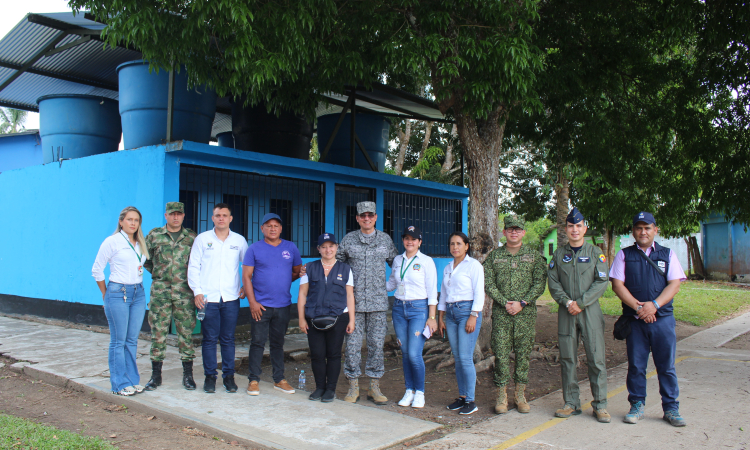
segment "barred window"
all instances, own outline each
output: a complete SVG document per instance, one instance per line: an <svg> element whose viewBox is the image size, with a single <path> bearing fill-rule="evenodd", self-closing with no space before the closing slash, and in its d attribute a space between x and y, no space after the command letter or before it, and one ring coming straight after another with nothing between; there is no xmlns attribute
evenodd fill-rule
<svg viewBox="0 0 750 450"><path fill-rule="evenodd" d="M412 225L419 227L422 231L423 239L421 250L425 255L442 257L450 256L448 240L451 233L462 230L462 201L458 200L433 197L390 191L384 191L384 207L383 230L392 237L399 251L404 251L401 235L405 227Z"/></svg>
<svg viewBox="0 0 750 450"><path fill-rule="evenodd" d="M349 232L360 229L356 219L357 212L356 207L357 203L364 201L375 201L375 189L362 188L337 184L335 188L335 218L334 233L339 241Z"/></svg>
<svg viewBox="0 0 750 450"><path fill-rule="evenodd" d="M211 217L215 205L219 203L228 203L232 209L233 220L230 228L235 232L244 236L250 244L263 238L260 228L263 216L267 213L277 213L282 219L282 238L294 242L303 257L318 257L317 237L322 231L324 216L324 183L283 177L269 176L246 172L222 169L217 169L183 164L180 168L180 200L186 204L186 225L191 224L196 232L200 233L213 228Z"/></svg>

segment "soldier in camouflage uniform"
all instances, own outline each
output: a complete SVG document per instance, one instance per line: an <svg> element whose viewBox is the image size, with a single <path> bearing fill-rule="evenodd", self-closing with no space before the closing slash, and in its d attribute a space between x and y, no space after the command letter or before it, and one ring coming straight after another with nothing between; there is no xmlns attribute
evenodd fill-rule
<svg viewBox="0 0 750 450"><path fill-rule="evenodd" d="M515 215L505 216L503 233L507 240L506 245L492 251L487 257L484 263L486 294L494 300L492 311L492 336L491 345L496 358L495 363L494 382L499 388L495 412L499 414L508 412L506 388L510 378L509 357L511 349L515 352L515 401L519 413L528 413L531 409L525 398L525 390L528 379L529 361L535 338L536 310L536 301L544 292L547 279L546 260L539 251L522 245L522 240L525 234L525 220Z"/></svg>
<svg viewBox="0 0 750 450"><path fill-rule="evenodd" d="M164 227L153 228L146 237L146 245L151 256L143 266L152 274L152 280L148 319L151 327L152 343L151 348L152 376L144 389L155 390L162 382L161 371L166 349L166 339L173 317L178 336L178 345L183 367L183 386L189 390L194 390L196 386L193 377L193 361L195 354L192 344L192 332L195 326L196 317L192 290L188 287L187 276L188 263L192 245L196 236L195 232L181 226L185 216L183 202L169 202L166 206L165 216L167 223Z"/></svg>
<svg viewBox="0 0 750 450"><path fill-rule="evenodd" d="M379 389L379 379L384 375L384 355L383 350L387 326L388 295L386 289L386 272L385 263L391 265L398 252L391 237L387 234L374 228L377 218L375 202L358 202L356 219L361 229L348 233L341 241L336 255L337 259L350 265L354 276L355 318L355 331L346 338L344 372L351 386L344 401L355 402L359 399L358 379L361 374L361 355L362 339L366 338L368 351L365 374L370 378L370 387L367 397L377 404L384 404L388 401Z"/></svg>

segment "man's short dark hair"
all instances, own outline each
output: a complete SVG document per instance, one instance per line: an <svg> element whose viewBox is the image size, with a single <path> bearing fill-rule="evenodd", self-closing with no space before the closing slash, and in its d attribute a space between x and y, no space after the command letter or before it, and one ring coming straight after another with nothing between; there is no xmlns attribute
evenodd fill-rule
<svg viewBox="0 0 750 450"><path fill-rule="evenodd" d="M224 203L219 203L218 205L217 203L213 209L214 213L216 209L227 209L230 211L230 215L232 214L232 210L230 206L228 204Z"/></svg>

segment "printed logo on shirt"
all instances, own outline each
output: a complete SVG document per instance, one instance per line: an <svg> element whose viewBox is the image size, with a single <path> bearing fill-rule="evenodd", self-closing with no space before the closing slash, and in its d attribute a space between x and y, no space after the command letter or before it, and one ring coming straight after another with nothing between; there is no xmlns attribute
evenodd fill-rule
<svg viewBox="0 0 750 450"><path fill-rule="evenodd" d="M288 260L291 259L291 253L289 251L285 250L281 254L283 258Z"/></svg>
<svg viewBox="0 0 750 450"><path fill-rule="evenodd" d="M600 254L598 257L599 261L603 263L605 263L606 262L606 258L604 254Z"/></svg>
<svg viewBox="0 0 750 450"><path fill-rule="evenodd" d="M208 242L207 245L207 250L211 250L213 249L212 246L212 242Z"/></svg>
<svg viewBox="0 0 750 450"><path fill-rule="evenodd" d="M570 254L565 254L562 259L563 263L568 263L572 261L572 255Z"/></svg>
<svg viewBox="0 0 750 450"><path fill-rule="evenodd" d="M421 265L419 264L414 264L413 266L413 270L420 271L421 269Z"/></svg>
<svg viewBox="0 0 750 450"><path fill-rule="evenodd" d="M230 250L239 250L239 247L237 246L230 246Z"/></svg>
<svg viewBox="0 0 750 450"><path fill-rule="evenodd" d="M590 257L578 257L578 262L581 263L589 263L590 261Z"/></svg>
<svg viewBox="0 0 750 450"><path fill-rule="evenodd" d="M549 265L549 268L552 269L553 269L555 265L554 260L552 260Z"/></svg>
<svg viewBox="0 0 750 450"><path fill-rule="evenodd" d="M667 268L666 267L666 263L663 261L657 261L658 268L659 267L663 269Z"/></svg>
<svg viewBox="0 0 750 450"><path fill-rule="evenodd" d="M343 274L337 274L337 280L341 281L343 280L342 275Z"/></svg>

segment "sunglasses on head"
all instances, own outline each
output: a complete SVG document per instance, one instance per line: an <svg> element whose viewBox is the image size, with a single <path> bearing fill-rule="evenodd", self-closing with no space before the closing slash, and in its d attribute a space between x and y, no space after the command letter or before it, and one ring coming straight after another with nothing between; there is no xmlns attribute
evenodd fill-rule
<svg viewBox="0 0 750 450"><path fill-rule="evenodd" d="M375 213L367 212L359 215L359 217L364 219L365 218L374 218L376 214Z"/></svg>

